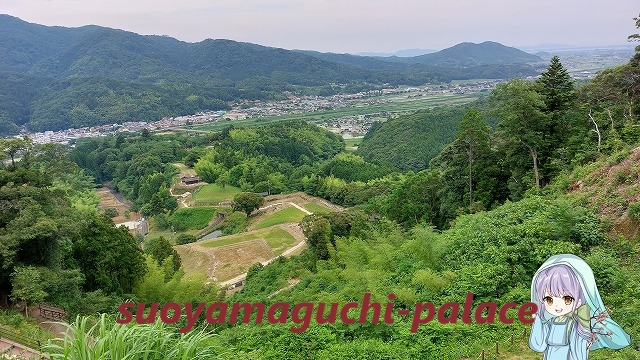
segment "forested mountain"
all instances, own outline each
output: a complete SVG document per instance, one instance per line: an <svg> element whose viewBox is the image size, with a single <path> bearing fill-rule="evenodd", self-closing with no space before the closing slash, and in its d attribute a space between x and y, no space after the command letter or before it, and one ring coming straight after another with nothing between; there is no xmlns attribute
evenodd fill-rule
<svg viewBox="0 0 640 360"><path fill-rule="evenodd" d="M461 43L449 48L434 53L426 54L410 58L398 58L398 60L407 63L417 63L428 64L434 66L454 66L467 67L483 65L508 64L518 64L539 63L543 60L535 55L530 54L512 47L508 47L496 42L487 41L479 44L469 42Z"/></svg>
<svg viewBox="0 0 640 360"><path fill-rule="evenodd" d="M455 106L457 107L442 108L421 111L414 114L397 118L374 126L364 138L356 153L368 161L391 165L395 169L401 171L419 171L428 167L429 161L439 153L445 145L453 140L461 118L469 108L464 106Z"/></svg>
<svg viewBox="0 0 640 360"><path fill-rule="evenodd" d="M129 32L96 26L86 26L78 28L51 27L28 23L7 15L0 15L0 78L7 80L0 82L0 135L17 133L20 125L27 125L32 131L53 130L117 122L154 120L164 116L182 115L204 110L226 109L226 102L238 99L266 99L278 97L283 90L295 90L296 86L308 87L339 83L410 85L446 82L456 79L487 78L507 78L537 74L535 69L519 60L511 63L501 56L491 62L486 56L463 54L466 58L451 63L461 66L451 66L447 61L433 62L419 60L403 63L376 58L347 55L294 51L226 40L207 40L197 43L188 43L164 36L144 36ZM473 57L483 60L470 62Z"/></svg>
<svg viewBox="0 0 640 360"><path fill-rule="evenodd" d="M508 64L539 64L543 61L540 57L527 53L515 48L506 46L495 42L487 41L479 44L466 42L439 51L421 55L409 57L390 56L386 57L360 56L345 54L323 53L311 51L304 51L304 53L329 61L363 67L381 67L392 68L392 63L399 69L398 64L420 64L432 67L469 67L485 65Z"/></svg>

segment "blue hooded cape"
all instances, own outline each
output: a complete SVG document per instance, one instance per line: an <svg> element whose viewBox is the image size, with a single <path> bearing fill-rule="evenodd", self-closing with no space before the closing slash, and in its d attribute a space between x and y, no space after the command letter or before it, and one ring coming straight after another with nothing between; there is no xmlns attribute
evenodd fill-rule
<svg viewBox="0 0 640 360"><path fill-rule="evenodd" d="M531 301L539 306L540 300L535 292L535 286L537 278L540 272L545 269L560 264L569 266L576 274L589 308L589 315L593 317L606 310L596 285L595 278L591 269L587 263L579 257L571 254L559 254L551 257L543 263L534 275L531 286ZM597 340L592 343L589 350L594 350L602 348L620 349L630 345L630 336L614 321L608 316L602 323L596 323L592 318L591 323L595 330L601 329L603 334L611 332L609 336L599 335Z"/></svg>

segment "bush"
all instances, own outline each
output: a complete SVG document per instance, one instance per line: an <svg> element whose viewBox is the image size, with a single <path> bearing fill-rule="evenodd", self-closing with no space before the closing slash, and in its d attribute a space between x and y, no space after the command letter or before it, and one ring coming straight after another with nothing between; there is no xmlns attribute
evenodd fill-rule
<svg viewBox="0 0 640 360"><path fill-rule="evenodd" d="M110 207L105 209L104 208L104 213L111 218L113 218L119 215L119 213L116 208L112 208Z"/></svg>
<svg viewBox="0 0 640 360"><path fill-rule="evenodd" d="M177 236L175 241L177 245L187 244L192 243L197 241L197 239L195 236L187 234L181 234Z"/></svg>
<svg viewBox="0 0 640 360"><path fill-rule="evenodd" d="M628 208L629 216L631 218L636 220L640 220L640 202L635 202L637 203L631 203Z"/></svg>

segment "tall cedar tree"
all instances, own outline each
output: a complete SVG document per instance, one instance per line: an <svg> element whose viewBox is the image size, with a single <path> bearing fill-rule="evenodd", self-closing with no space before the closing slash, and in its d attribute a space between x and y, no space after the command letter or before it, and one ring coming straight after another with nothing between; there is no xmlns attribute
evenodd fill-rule
<svg viewBox="0 0 640 360"><path fill-rule="evenodd" d="M549 67L544 71L536 82L537 90L544 98L544 107L543 111L548 115L549 119L542 135L546 137L544 152L539 154L539 159L544 169L542 183L547 184L550 182L552 174L550 169L555 150L561 148L570 136L570 122L565 118L565 114L573 105L576 99L576 93L574 82L566 69L562 65L558 56L554 56L551 60Z"/></svg>

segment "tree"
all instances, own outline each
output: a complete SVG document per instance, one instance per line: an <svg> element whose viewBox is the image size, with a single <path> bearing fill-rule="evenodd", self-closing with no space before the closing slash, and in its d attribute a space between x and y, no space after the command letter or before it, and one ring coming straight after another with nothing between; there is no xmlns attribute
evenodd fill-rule
<svg viewBox="0 0 640 360"><path fill-rule="evenodd" d="M236 195L233 200L233 211L240 211L245 212L248 218L252 212L257 209L264 204L264 199L260 194L245 192L243 192Z"/></svg>
<svg viewBox="0 0 640 360"><path fill-rule="evenodd" d="M384 211L388 217L408 227L416 225L424 221L432 225L439 226L443 226L439 211L441 204L440 191L444 185L440 171L431 169L422 171L416 174L409 172L404 180L399 184L387 198L384 207Z"/></svg>
<svg viewBox="0 0 640 360"><path fill-rule="evenodd" d="M631 41L640 41L640 34L636 33L637 34L632 34L628 36L628 40ZM635 25L637 29L640 29L640 14L638 17L634 17L633 20L635 21Z"/></svg>
<svg viewBox="0 0 640 360"><path fill-rule="evenodd" d="M26 267L21 266L15 267L11 277L11 283L12 287L11 298L14 302L20 300L25 301L25 316L28 316L28 305L35 303L42 302L48 294L43 289L43 284L41 280L39 271L35 267L31 266Z"/></svg>
<svg viewBox="0 0 640 360"><path fill-rule="evenodd" d="M178 204L176 198L172 196L166 186L162 185L159 190L159 191L154 194L153 195L147 204L143 205L140 210L143 215L148 217L154 215L162 214L166 211L172 211L178 208Z"/></svg>
<svg viewBox="0 0 640 360"><path fill-rule="evenodd" d="M490 127L484 121L480 112L472 108L464 117L459 126L459 130L453 144L457 144L466 155L468 174L469 206L473 205L473 172L474 164L480 156L480 152L489 153L489 137Z"/></svg>
<svg viewBox="0 0 640 360"><path fill-rule="evenodd" d="M194 235L186 234L181 234L177 236L175 241L177 245L187 244L192 243L197 241L197 239Z"/></svg>
<svg viewBox="0 0 640 360"><path fill-rule="evenodd" d="M145 274L146 270L142 251L137 245L134 237L123 227L115 228L110 218L103 214L98 214L92 216L76 219L78 230L77 238L73 245L73 254L78 266L86 278L84 285L86 291L94 291L100 289L108 293L130 293L135 280Z"/></svg>
<svg viewBox="0 0 640 360"><path fill-rule="evenodd" d="M481 113L474 109L467 112L459 125L459 129L453 142L446 146L430 163L430 168L439 170L442 174L442 187L439 191L441 198L440 213L444 220L451 220L461 213L476 212L483 209L488 209L497 201L506 199L506 188L505 174L501 166L501 162L497 153L491 146L491 129L485 122ZM466 174L466 178L460 174Z"/></svg>
<svg viewBox="0 0 640 360"><path fill-rule="evenodd" d="M499 127L502 135L511 147L524 147L530 155L534 173L536 187L541 188L541 179L539 167L540 150L547 149L549 140L545 133L549 119L544 111L545 107L544 97L536 91L534 84L520 79L515 79L506 83L498 85L491 95L490 100L495 106L496 113L500 119Z"/></svg>
<svg viewBox="0 0 640 360"><path fill-rule="evenodd" d="M224 189L225 187L229 182L230 177L229 172L230 171L225 171L219 175L215 183Z"/></svg>
<svg viewBox="0 0 640 360"><path fill-rule="evenodd" d="M323 215L313 214L304 217L300 224L307 241L312 252L316 257L316 259L324 260L329 259L329 251L328 247L331 243L330 239L332 235L330 223Z"/></svg>
<svg viewBox="0 0 640 360"><path fill-rule="evenodd" d="M543 110L548 115L548 122L546 122L546 129L543 130L547 147L541 157L542 166L545 168L543 183L549 183L552 175L552 158L556 156L555 151L564 147L567 143L571 133L571 128L572 122L567 115L568 111L574 107L577 96L574 82L566 69L562 65L558 56L554 56L551 60L549 67L544 71L536 82L537 90L544 98L545 106Z"/></svg>
<svg viewBox="0 0 640 360"><path fill-rule="evenodd" d="M194 169L199 177L204 181L208 183L215 183L217 179L221 174L225 172L224 167L220 164L212 162L204 158L202 158L196 162L194 166Z"/></svg>
<svg viewBox="0 0 640 360"><path fill-rule="evenodd" d="M11 165L15 168L15 163L16 157L21 155L24 157L28 156L28 155L33 148L33 143L31 139L25 136L22 138L14 138L6 140L2 140L0 143L0 148L6 155L10 157L11 161Z"/></svg>
<svg viewBox="0 0 640 360"><path fill-rule="evenodd" d="M172 263L173 270L175 271L179 269L181 265L181 260L179 255L176 250L172 247L171 243L163 237L156 237L158 238L153 238L147 241L144 246L144 252L152 256L160 266L168 257L173 256Z"/></svg>
<svg viewBox="0 0 640 360"><path fill-rule="evenodd" d="M576 97L576 93L574 83L566 69L562 65L558 56L554 56L551 60L549 67L544 71L536 82L539 87L539 92L544 96L545 112L552 114L552 117L559 116L571 106Z"/></svg>

